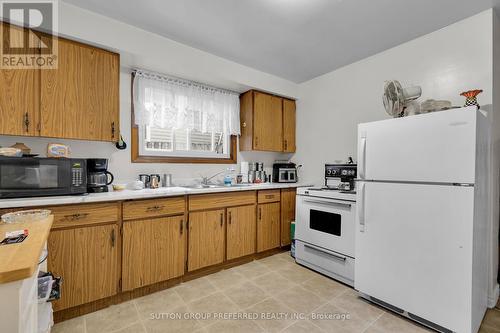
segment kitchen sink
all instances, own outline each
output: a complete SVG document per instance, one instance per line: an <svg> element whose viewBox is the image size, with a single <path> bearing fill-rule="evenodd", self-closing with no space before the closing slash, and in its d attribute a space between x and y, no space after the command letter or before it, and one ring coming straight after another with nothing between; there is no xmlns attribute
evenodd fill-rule
<svg viewBox="0 0 500 333"><path fill-rule="evenodd" d="M222 184L211 184L207 185L201 184L195 184L197 185L193 185L185 186L185 188L194 189L201 189L220 188L243 187L251 186L253 184L235 184L228 186L226 186Z"/></svg>
<svg viewBox="0 0 500 333"><path fill-rule="evenodd" d="M207 185L201 184L198 184L194 185L184 186L185 188L194 189L201 189L218 188L222 188L226 186L222 185L218 185L214 184Z"/></svg>

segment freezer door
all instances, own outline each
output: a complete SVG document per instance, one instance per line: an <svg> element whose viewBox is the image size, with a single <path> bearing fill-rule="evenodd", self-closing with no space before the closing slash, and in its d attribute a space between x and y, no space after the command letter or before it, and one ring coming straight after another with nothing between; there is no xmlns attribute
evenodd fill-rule
<svg viewBox="0 0 500 333"><path fill-rule="evenodd" d="M468 187L390 183L371 183L367 182L358 187L357 220L355 254L355 288L359 291L383 301L455 332L469 332L471 316L472 236L474 187Z"/></svg>
<svg viewBox="0 0 500 333"><path fill-rule="evenodd" d="M483 116L473 108L465 108L457 110L452 110L362 124L358 125L358 174L360 179L388 181L403 181L453 183L474 183L476 134L476 117Z"/></svg>

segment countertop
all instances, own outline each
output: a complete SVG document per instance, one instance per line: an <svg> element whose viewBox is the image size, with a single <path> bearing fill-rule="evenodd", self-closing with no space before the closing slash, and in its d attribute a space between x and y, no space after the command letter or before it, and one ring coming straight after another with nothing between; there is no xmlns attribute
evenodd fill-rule
<svg viewBox="0 0 500 333"><path fill-rule="evenodd" d="M301 183L264 183L262 184L253 184L246 186L218 187L212 188L171 187L154 189L132 190L112 191L105 193L95 193L84 195L63 196L35 197L11 199L4 199L0 200L0 208L34 207L54 205L74 204L125 200L175 196L238 191L249 191L288 188L293 188L307 186L312 186L311 184Z"/></svg>
<svg viewBox="0 0 500 333"><path fill-rule="evenodd" d="M10 231L28 229L28 237L21 243L5 245L0 246L0 284L29 278L36 272L42 250L47 240L53 221L53 215L41 221L22 223L6 224L0 223L0 238L5 239L5 233Z"/></svg>

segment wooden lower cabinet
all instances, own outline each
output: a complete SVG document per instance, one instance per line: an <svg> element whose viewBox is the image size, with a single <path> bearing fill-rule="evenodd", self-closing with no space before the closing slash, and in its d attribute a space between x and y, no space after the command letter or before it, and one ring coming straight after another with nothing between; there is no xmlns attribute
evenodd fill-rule
<svg viewBox="0 0 500 333"><path fill-rule="evenodd" d="M256 205L248 205L246 206L227 208L227 237L226 258L229 260L241 257L255 253L256 235Z"/></svg>
<svg viewBox="0 0 500 333"><path fill-rule="evenodd" d="M110 224L101 226L83 227L51 231L48 240L48 269L56 276L61 276L63 280L61 290L61 299L53 302L54 311L65 309L111 296L116 294L118 290L118 239L119 233L117 224Z"/></svg>
<svg viewBox="0 0 500 333"><path fill-rule="evenodd" d="M281 246L291 245L290 230L291 226L291 222L295 220L296 198L296 188L291 188L289 189L282 189L281 192Z"/></svg>
<svg viewBox="0 0 500 333"><path fill-rule="evenodd" d="M149 285L184 275L185 259L185 250L186 234L184 216L164 217L123 222L123 238L122 289L125 291Z"/></svg>
<svg viewBox="0 0 500 333"><path fill-rule="evenodd" d="M109 297L124 291L129 291L182 276L186 273L265 251L290 244L290 223L295 217L295 189L282 189L223 194L191 195L186 208L186 197L91 204L59 206L48 207L53 211L55 219L48 241L48 270L63 278L61 298L53 303L54 311L60 311ZM21 209L0 209L0 213ZM186 220L185 210L188 206L190 211Z"/></svg>
<svg viewBox="0 0 500 333"><path fill-rule="evenodd" d="M190 212L189 215L188 265L188 271L192 271L224 262L225 228L225 209L219 209L217 210L195 212Z"/></svg>
<svg viewBox="0 0 500 333"><path fill-rule="evenodd" d="M280 247L280 202L273 202L275 203L258 204L257 231L257 252L260 252Z"/></svg>

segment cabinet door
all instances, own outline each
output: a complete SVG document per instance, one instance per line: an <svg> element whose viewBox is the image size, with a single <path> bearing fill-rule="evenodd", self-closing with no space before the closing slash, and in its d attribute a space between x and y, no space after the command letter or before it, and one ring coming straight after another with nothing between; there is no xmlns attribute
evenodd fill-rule
<svg viewBox="0 0 500 333"><path fill-rule="evenodd" d="M295 101L291 100L284 99L283 102L283 152L296 152L296 135L295 137L296 129L296 105Z"/></svg>
<svg viewBox="0 0 500 333"><path fill-rule="evenodd" d="M225 225L225 209L216 210L189 213L188 271L193 271L205 267L224 262Z"/></svg>
<svg viewBox="0 0 500 333"><path fill-rule="evenodd" d="M296 189L282 189L281 192L281 246L290 245L291 242L290 233L291 222L295 220L295 213L296 193Z"/></svg>
<svg viewBox="0 0 500 333"><path fill-rule="evenodd" d="M0 69L0 90L1 94L0 101L0 134L5 135L12 135L33 136L38 135L37 127L39 122L40 90L40 70L36 69L14 69L10 70ZM0 39L0 47L3 47L8 42L13 46L25 44L17 44L24 42L24 36L29 35L29 30L16 27L16 26L0 23L2 32L6 29L10 29L9 33L3 33ZM10 40L6 37L10 35Z"/></svg>
<svg viewBox="0 0 500 333"><path fill-rule="evenodd" d="M54 70L44 70L41 74L41 136L79 139L105 141L114 141L118 140L119 66L119 60L118 55L86 45L64 39L59 39L58 44L58 68Z"/></svg>
<svg viewBox="0 0 500 333"><path fill-rule="evenodd" d="M258 207L257 234L257 252L260 252L279 247L280 245L280 202L274 202L276 203L259 204Z"/></svg>
<svg viewBox="0 0 500 333"><path fill-rule="evenodd" d="M255 205L249 205L247 206L235 207L227 209L227 260L230 260L255 253L256 239L256 209Z"/></svg>
<svg viewBox="0 0 500 333"><path fill-rule="evenodd" d="M51 231L48 241L48 269L56 276L60 276L64 279L61 288L61 299L52 303L55 311L61 310L111 296L117 294L118 278L118 248L117 244L118 228L116 224L88 227Z"/></svg>
<svg viewBox="0 0 500 333"><path fill-rule="evenodd" d="M180 276L184 275L185 259L185 244L186 234L183 216L158 218L124 222L123 227L123 255L122 278L123 290L130 290L163 281Z"/></svg>
<svg viewBox="0 0 500 333"><path fill-rule="evenodd" d="M254 92L254 140L254 150L271 151L277 151L281 152L283 149L282 114L282 98L258 92Z"/></svg>

